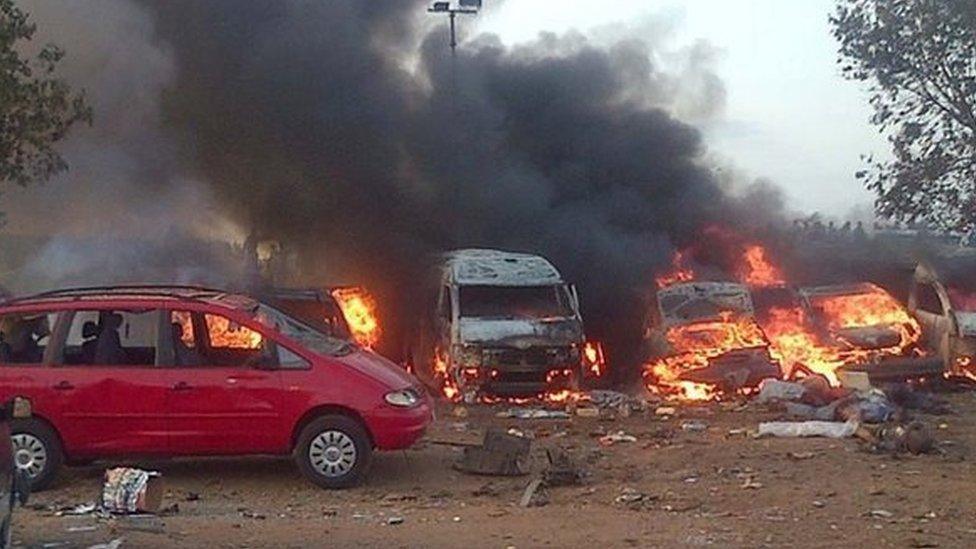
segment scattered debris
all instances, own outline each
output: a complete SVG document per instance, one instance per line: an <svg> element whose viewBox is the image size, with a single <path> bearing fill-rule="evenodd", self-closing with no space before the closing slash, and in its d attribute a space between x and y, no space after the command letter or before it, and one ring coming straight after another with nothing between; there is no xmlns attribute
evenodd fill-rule
<svg viewBox="0 0 976 549"><path fill-rule="evenodd" d="M489 482L482 485L478 488L473 491L472 495L476 497L487 496L498 496L500 492L496 486L491 482Z"/></svg>
<svg viewBox="0 0 976 549"><path fill-rule="evenodd" d="M548 496L543 487L543 478L536 478L529 483L523 493L519 506L524 508L542 506L548 504L549 500Z"/></svg>
<svg viewBox="0 0 976 549"><path fill-rule="evenodd" d="M550 448L546 450L548 461L548 466L543 473L543 480L547 486L560 486L575 485L580 484L584 475L568 453L560 449L554 448Z"/></svg>
<svg viewBox="0 0 976 549"><path fill-rule="evenodd" d="M741 487L745 489L759 489L763 487L763 484L757 481L755 481L753 477L747 477Z"/></svg>
<svg viewBox="0 0 976 549"><path fill-rule="evenodd" d="M806 388L799 383L786 381L771 378L763 380L759 387L759 392L752 402L759 404L765 404L773 402L782 401L796 402L800 400L806 392Z"/></svg>
<svg viewBox="0 0 976 549"><path fill-rule="evenodd" d="M856 421L840 422L818 421L804 421L802 422L764 422L759 424L758 436L793 437L813 437L846 438L852 436L860 425Z"/></svg>
<svg viewBox="0 0 976 549"><path fill-rule="evenodd" d="M564 410L553 410L537 408L513 408L496 413L496 417L504 418L525 419L568 419L572 416Z"/></svg>
<svg viewBox="0 0 976 549"><path fill-rule="evenodd" d="M658 500L660 496L642 493L631 487L624 487L615 499L615 503L623 505L633 510L639 510Z"/></svg>
<svg viewBox="0 0 976 549"><path fill-rule="evenodd" d="M62 508L55 512L55 516L73 516L90 514L96 511L97 507L96 503L84 503L70 507Z"/></svg>
<svg viewBox="0 0 976 549"><path fill-rule="evenodd" d="M125 467L111 469L106 471L102 495L101 508L107 512L119 514L138 513L154 513L161 507L163 492L161 475L157 472Z"/></svg>
<svg viewBox="0 0 976 549"><path fill-rule="evenodd" d="M577 407L575 410L576 415L581 417L596 418L600 416L600 409L594 406L588 406L586 407Z"/></svg>
<svg viewBox="0 0 976 549"><path fill-rule="evenodd" d="M482 446L466 447L460 460L454 465L455 469L467 473L483 475L518 476L529 474L531 439L520 436L516 436L496 429L490 429L485 434Z"/></svg>
<svg viewBox="0 0 976 549"><path fill-rule="evenodd" d="M109 542L89 546L88 549L118 549L122 546L123 538L116 538Z"/></svg>
<svg viewBox="0 0 976 549"><path fill-rule="evenodd" d="M619 443L625 443L636 442L637 438L624 432L621 430L614 432L608 433L599 438L599 443L603 446L610 446Z"/></svg>

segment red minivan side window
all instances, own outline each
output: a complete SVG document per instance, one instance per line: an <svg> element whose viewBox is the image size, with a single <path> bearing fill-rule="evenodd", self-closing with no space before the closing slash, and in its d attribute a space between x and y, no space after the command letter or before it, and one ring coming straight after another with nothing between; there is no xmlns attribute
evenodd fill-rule
<svg viewBox="0 0 976 549"><path fill-rule="evenodd" d="M61 355L61 363L65 365L87 365L110 366L114 365L137 366L153 366L157 364L157 339L160 321L159 311L155 309L137 310L121 310L99 309L73 311Z"/></svg>
<svg viewBox="0 0 976 549"><path fill-rule="evenodd" d="M292 369L307 369L311 365L299 356L249 328L219 314L182 311L170 311L171 341L173 352L172 364L178 366L247 367L274 367Z"/></svg>
<svg viewBox="0 0 976 549"><path fill-rule="evenodd" d="M52 332L58 317L58 313L44 312L29 312L25 313L10 313L0 317L0 364L38 364L43 362L45 353L51 341Z"/></svg>

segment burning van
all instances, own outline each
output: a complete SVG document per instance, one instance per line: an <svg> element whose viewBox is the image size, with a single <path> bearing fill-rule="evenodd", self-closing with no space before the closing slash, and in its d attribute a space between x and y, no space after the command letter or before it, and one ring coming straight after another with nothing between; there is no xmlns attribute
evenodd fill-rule
<svg viewBox="0 0 976 549"><path fill-rule="evenodd" d="M752 299L746 285L729 282L688 281L669 284L658 290L649 306L644 338L647 359L644 370L645 385L652 392L670 398L693 400L704 400L754 387L763 379L781 376L780 367L769 351L769 341L755 320Z"/></svg>
<svg viewBox="0 0 976 549"><path fill-rule="evenodd" d="M927 345L937 353L946 372L973 377L976 370L976 291L973 275L976 271L973 261L936 261L921 262L915 269L909 296L909 308L922 325Z"/></svg>
<svg viewBox="0 0 976 549"><path fill-rule="evenodd" d="M465 249L445 254L438 259L427 280L426 301L411 343L411 361L416 372L430 384L438 386L449 399L462 398L468 401L501 397L529 397L562 394L577 387L582 373L585 353L583 327L575 288L565 282L557 269L541 256L484 249Z"/></svg>

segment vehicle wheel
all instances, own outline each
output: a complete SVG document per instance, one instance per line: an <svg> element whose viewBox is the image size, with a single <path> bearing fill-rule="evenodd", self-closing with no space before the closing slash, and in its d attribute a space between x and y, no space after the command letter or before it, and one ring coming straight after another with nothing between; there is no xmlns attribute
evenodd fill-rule
<svg viewBox="0 0 976 549"><path fill-rule="evenodd" d="M301 472L312 482L321 487L333 489L350 487L356 485L363 479L371 461L372 445L365 428L357 421L349 417L338 415L329 415L312 420L301 432L294 453L294 457Z"/></svg>
<svg viewBox="0 0 976 549"><path fill-rule="evenodd" d="M18 468L26 471L30 483L31 491L39 491L45 489L54 479L63 462L63 454L61 445L58 435L47 423L34 419L13 422L11 438L15 462Z"/></svg>

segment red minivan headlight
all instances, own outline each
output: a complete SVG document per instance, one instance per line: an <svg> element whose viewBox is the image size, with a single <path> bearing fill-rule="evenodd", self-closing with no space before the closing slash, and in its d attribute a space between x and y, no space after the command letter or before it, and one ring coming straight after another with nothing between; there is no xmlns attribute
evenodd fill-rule
<svg viewBox="0 0 976 549"><path fill-rule="evenodd" d="M402 390L394 391L386 394L384 398L387 403L396 407L409 408L418 405L421 401L420 395L413 389L404 389Z"/></svg>

